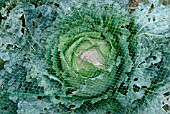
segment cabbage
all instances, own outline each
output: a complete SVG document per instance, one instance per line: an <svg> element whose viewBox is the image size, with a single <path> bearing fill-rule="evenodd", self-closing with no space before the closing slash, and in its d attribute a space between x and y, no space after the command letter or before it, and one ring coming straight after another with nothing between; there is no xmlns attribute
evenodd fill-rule
<svg viewBox="0 0 170 114"><path fill-rule="evenodd" d="M149 2L139 4L138 9L129 14L128 4L128 0L124 1L94 0L83 2L77 0L65 1L41 0L43 1L16 1L6 2L6 5L2 7L1 12L2 19L0 33L0 100L2 104L0 107L0 113L37 114L47 113L52 114L109 114L135 114L139 113L144 114L164 114L169 113L170 104L169 100L170 76L169 78L170 70L169 62L170 54L169 48L170 28L170 20L168 14L170 9L169 5L164 6L157 0L150 0Z"/></svg>

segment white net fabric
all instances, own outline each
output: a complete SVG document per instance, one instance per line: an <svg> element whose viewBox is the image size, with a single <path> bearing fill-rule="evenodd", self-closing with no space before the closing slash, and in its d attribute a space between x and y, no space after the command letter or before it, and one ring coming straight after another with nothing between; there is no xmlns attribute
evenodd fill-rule
<svg viewBox="0 0 170 114"><path fill-rule="evenodd" d="M58 1L54 0L31 0L27 1L23 0L3 1L0 1L0 95L0 114L166 114L170 113L170 103L169 99L170 95L170 31L170 16L169 18L170 7L168 1L151 0L138 4L139 1L117 0L87 0L83 2L76 0L67 1L67 0Z"/></svg>

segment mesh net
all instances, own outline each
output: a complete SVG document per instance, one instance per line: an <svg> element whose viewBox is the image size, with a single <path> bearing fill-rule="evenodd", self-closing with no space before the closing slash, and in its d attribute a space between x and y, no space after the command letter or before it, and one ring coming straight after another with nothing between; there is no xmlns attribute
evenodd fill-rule
<svg viewBox="0 0 170 114"><path fill-rule="evenodd" d="M169 78L170 72L169 68L170 56L169 46L170 40L170 19L168 15L170 10L169 1L162 1L164 6L157 0L146 1L138 5L138 0L134 1L124 0L126 1L93 0L82 2L75 0L68 1L66 0L59 1L51 0L34 0L24 1L26 0L0 1L1 14L0 27L0 114L166 114L170 113L170 84Z"/></svg>

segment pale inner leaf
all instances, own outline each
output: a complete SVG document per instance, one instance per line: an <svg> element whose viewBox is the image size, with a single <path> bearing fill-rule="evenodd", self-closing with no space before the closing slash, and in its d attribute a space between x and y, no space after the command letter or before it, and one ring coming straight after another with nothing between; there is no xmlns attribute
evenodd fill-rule
<svg viewBox="0 0 170 114"><path fill-rule="evenodd" d="M81 55L81 59L90 63L97 67L105 67L104 62L105 60L101 55L96 49L91 49L85 52Z"/></svg>

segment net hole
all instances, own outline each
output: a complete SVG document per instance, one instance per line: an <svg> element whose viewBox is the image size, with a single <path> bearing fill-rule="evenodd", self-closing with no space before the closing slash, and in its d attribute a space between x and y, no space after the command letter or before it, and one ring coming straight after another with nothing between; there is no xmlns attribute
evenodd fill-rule
<svg viewBox="0 0 170 114"><path fill-rule="evenodd" d="M167 104L166 104L162 107L166 112L170 111L170 106Z"/></svg>
<svg viewBox="0 0 170 114"><path fill-rule="evenodd" d="M59 96L55 96L55 99L59 100L61 98Z"/></svg>
<svg viewBox="0 0 170 114"><path fill-rule="evenodd" d="M38 96L38 97L36 98L40 100L44 98L42 96Z"/></svg>
<svg viewBox="0 0 170 114"><path fill-rule="evenodd" d="M133 85L133 91L135 92L139 92L140 88L139 86L135 85Z"/></svg>
<svg viewBox="0 0 170 114"><path fill-rule="evenodd" d="M138 78L134 78L134 81L138 81Z"/></svg>

